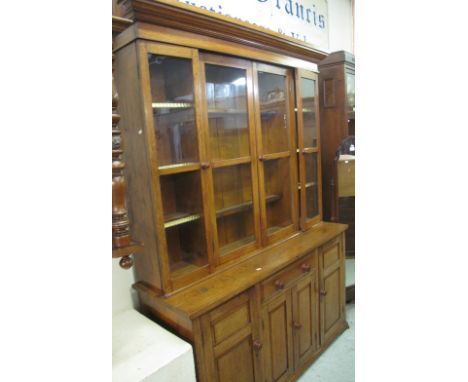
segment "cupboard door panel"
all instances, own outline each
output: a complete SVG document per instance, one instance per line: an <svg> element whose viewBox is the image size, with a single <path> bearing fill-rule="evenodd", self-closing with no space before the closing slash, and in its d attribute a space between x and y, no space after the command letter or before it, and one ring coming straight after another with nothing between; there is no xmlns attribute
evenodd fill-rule
<svg viewBox="0 0 468 382"><path fill-rule="evenodd" d="M299 161L299 183L301 226L304 230L312 226L321 220L321 182L320 171L321 167L320 156L320 140L318 108L317 74L302 70L296 70L296 77L297 128Z"/></svg>
<svg viewBox="0 0 468 382"><path fill-rule="evenodd" d="M214 207L211 216L214 235L213 241L215 256L214 263L215 267L235 259L258 247L260 240L260 230L257 173L257 164L253 162L253 156L256 156L253 101L252 92L252 63L248 61L206 53L201 53L202 69L202 88L204 100L205 131L208 163L211 167L209 171L212 187L209 191L209 199L213 200Z"/></svg>
<svg viewBox="0 0 468 382"><path fill-rule="evenodd" d="M319 326L318 301L317 282L317 272L315 268L308 277L299 281L297 285L292 289L293 307L293 322L295 345L295 367L297 368L308 361L309 357L318 349L318 343L317 339Z"/></svg>
<svg viewBox="0 0 468 382"><path fill-rule="evenodd" d="M345 324L345 304L344 257L344 247L343 236L340 237L325 245L321 250L320 260L321 278L320 296L321 322L321 343L323 344L333 337L338 329Z"/></svg>
<svg viewBox="0 0 468 382"><path fill-rule="evenodd" d="M252 289L234 298L201 317L204 347L204 354L202 358L205 360L206 372L209 377L209 381L229 382L240 381L258 381L262 380L261 349L261 344L259 336L258 313L254 291Z"/></svg>
<svg viewBox="0 0 468 382"><path fill-rule="evenodd" d="M215 360L216 364L217 380L221 382L236 382L240 381L251 382L255 381L253 362L254 356L251 344L251 339L247 337Z"/></svg>
<svg viewBox="0 0 468 382"><path fill-rule="evenodd" d="M297 183L297 169L296 146L293 83L293 75L291 70L270 65L255 63L254 69L255 99L256 103L257 139L259 167L259 174L263 244L267 245L283 238L298 228Z"/></svg>
<svg viewBox="0 0 468 382"><path fill-rule="evenodd" d="M269 303L264 305L262 311L262 317L264 333L263 337L265 342L264 351L264 357L265 375L267 381L286 381L291 374L293 369L292 338L291 319L291 300L290 293L283 293Z"/></svg>

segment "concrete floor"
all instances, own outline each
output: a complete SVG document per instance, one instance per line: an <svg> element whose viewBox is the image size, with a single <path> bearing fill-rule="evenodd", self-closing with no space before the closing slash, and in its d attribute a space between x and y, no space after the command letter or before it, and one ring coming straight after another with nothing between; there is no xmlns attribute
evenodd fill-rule
<svg viewBox="0 0 468 382"><path fill-rule="evenodd" d="M298 382L354 382L355 368L355 302L347 304L346 309L347 320L350 328L334 341L332 344L298 380Z"/></svg>

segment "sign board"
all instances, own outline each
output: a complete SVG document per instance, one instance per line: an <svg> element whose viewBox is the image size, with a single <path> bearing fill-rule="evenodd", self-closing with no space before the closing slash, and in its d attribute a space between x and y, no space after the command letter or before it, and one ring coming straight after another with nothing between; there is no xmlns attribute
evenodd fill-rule
<svg viewBox="0 0 468 382"><path fill-rule="evenodd" d="M177 0L180 2L203 9L239 19L306 42L313 45L317 48L323 50L328 50L329 46L329 31L328 8L327 0Z"/></svg>

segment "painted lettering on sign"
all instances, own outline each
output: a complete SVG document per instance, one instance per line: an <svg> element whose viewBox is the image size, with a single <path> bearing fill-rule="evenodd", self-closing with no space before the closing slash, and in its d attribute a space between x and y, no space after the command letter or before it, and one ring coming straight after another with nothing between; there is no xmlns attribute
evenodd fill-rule
<svg viewBox="0 0 468 382"><path fill-rule="evenodd" d="M177 0L180 2L202 9L207 10L248 22L312 44L321 49L328 50L328 5L327 0Z"/></svg>

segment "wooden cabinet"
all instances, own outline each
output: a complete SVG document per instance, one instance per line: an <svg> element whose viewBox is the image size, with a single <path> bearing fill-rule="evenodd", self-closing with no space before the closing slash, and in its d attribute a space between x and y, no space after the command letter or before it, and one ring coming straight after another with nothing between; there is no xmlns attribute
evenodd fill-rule
<svg viewBox="0 0 468 382"><path fill-rule="evenodd" d="M180 8L167 2L152 2L145 0L122 1L125 15L132 16L135 22L114 39L117 81L120 96L121 130L124 137L129 200L128 207L134 239L144 244L144 253L135 259L136 285L142 308L149 315L192 343L195 350L198 380L203 381L283 381L295 379L346 327L341 289L344 285L341 262L343 258L345 225L322 222L321 183L321 158L318 79L316 62L325 55L310 47L272 38L260 30L252 31L232 23L224 30L225 20L216 16L207 23L205 16L197 16L184 5ZM336 254L329 245L337 241Z"/></svg>
<svg viewBox="0 0 468 382"><path fill-rule="evenodd" d="M344 223L349 225L346 235L347 246L346 251L347 256L354 257L354 222L355 218L354 207L354 159L351 164L352 170L348 165L344 172L343 164L336 160L336 154L339 147L345 139L355 136L355 58L350 52L340 51L331 54L319 63L319 81L321 94L320 103L321 155L323 168L322 172L323 182L323 216L324 220ZM349 187L351 171L352 173L352 188ZM344 182L348 183L348 187L342 184Z"/></svg>

